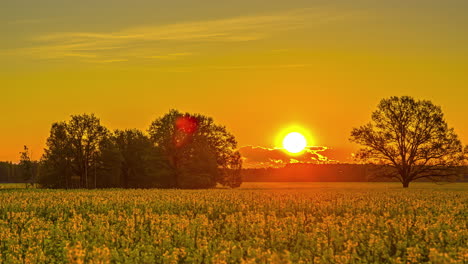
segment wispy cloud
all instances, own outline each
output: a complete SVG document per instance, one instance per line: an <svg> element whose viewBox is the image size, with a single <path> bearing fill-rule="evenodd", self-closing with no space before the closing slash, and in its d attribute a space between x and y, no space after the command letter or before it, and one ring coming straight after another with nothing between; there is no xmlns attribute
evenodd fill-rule
<svg viewBox="0 0 468 264"><path fill-rule="evenodd" d="M33 24L37 24L43 22L43 20L41 19L17 19L19 20L15 20L9 21L6 23L9 25L20 25Z"/></svg>
<svg viewBox="0 0 468 264"><path fill-rule="evenodd" d="M242 42L260 40L291 29L303 27L307 24L320 24L343 19L343 14L335 14L317 9L301 9L266 15L244 16L224 19L178 23L162 25L137 26L109 32L58 32L37 36L31 39L31 47L17 49L8 51L35 58L45 59L82 58L97 57L101 60L117 60L148 59L174 60L192 55L190 52L171 51L167 48L182 42L202 43L211 42Z"/></svg>
<svg viewBox="0 0 468 264"><path fill-rule="evenodd" d="M182 53L172 53L164 55L158 55L148 56L144 58L152 59L169 60L174 60L182 58L187 56L191 56L192 54L193 53L186 52Z"/></svg>
<svg viewBox="0 0 468 264"><path fill-rule="evenodd" d="M247 70L254 69L275 69L296 68L301 68L313 66L315 64L271 64L267 65L248 65L228 66L221 66L211 67L208 69L213 70L240 70L249 69Z"/></svg>
<svg viewBox="0 0 468 264"><path fill-rule="evenodd" d="M178 41L245 41L259 39L268 35L266 31L286 29L300 25L304 18L304 11L296 11L281 14L257 16L250 16L233 18L216 20L179 23L164 25L134 27L114 32L104 33L82 32L75 32L55 33L37 37L36 40L40 41L63 42L74 42L78 43L91 42L98 45L100 41L111 41L117 44L122 44L122 42L139 41L173 40Z"/></svg>
<svg viewBox="0 0 468 264"><path fill-rule="evenodd" d="M126 62L129 60L125 59L110 59L106 60L87 60L88 62L97 63L113 63Z"/></svg>

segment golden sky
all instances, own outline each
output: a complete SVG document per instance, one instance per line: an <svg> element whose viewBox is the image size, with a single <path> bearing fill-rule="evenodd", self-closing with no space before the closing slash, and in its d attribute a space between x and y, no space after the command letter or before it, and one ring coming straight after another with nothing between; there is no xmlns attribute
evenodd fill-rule
<svg viewBox="0 0 468 264"><path fill-rule="evenodd" d="M235 134L241 146L275 147L275 138L286 126L297 125L307 128L314 139L314 144L337 150L345 158L357 147L347 141L352 128L367 122L380 99L394 95L407 95L430 100L443 107L449 125L454 127L464 142L468 144L468 1L462 0L386 0L327 1L299 0L178 1L108 0L5 0L0 7L0 160L17 160L23 145L30 145L36 158L40 156L52 122L66 120L70 114L95 113L110 128L137 128L146 130L151 121L173 108L183 111L202 113L213 117Z"/></svg>

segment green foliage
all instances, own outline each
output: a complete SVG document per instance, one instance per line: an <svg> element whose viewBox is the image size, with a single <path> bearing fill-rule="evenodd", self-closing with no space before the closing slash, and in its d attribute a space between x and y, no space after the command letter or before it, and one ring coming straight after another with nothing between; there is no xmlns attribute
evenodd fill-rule
<svg viewBox="0 0 468 264"><path fill-rule="evenodd" d="M396 188L396 184L372 183L258 183L235 189L187 190L80 190L69 191L59 190L0 190L0 263L396 263L465 263L468 252L467 242L468 236L466 206L468 202L467 184L452 184L440 186L428 183L414 183L414 189Z"/></svg>

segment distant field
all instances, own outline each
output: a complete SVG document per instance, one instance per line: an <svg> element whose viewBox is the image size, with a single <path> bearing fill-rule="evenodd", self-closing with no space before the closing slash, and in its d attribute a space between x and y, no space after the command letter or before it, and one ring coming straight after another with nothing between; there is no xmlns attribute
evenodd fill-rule
<svg viewBox="0 0 468 264"><path fill-rule="evenodd" d="M25 188L26 184L24 183L0 183L0 189L10 189Z"/></svg>
<svg viewBox="0 0 468 264"><path fill-rule="evenodd" d="M0 263L35 263L39 262L72 263L205 263L430 263L465 263L468 259L468 206L468 183L438 185L430 183L413 183L408 190L395 183L247 183L238 189L186 190L72 190L0 189Z"/></svg>

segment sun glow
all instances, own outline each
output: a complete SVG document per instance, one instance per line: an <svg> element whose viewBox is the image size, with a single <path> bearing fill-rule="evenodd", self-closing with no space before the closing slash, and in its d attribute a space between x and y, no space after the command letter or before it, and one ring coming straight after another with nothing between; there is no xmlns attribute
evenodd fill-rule
<svg viewBox="0 0 468 264"><path fill-rule="evenodd" d="M305 137L301 134L297 132L291 132L285 136L282 143L283 143L283 148L287 150L288 152L293 153L298 153L304 150L304 149L307 145L307 141Z"/></svg>
<svg viewBox="0 0 468 264"><path fill-rule="evenodd" d="M297 124L291 124L293 125L286 126L276 135L275 142L275 148L281 149L287 153L292 156L300 155L304 152L307 147L314 146L316 138L312 136L311 129Z"/></svg>

